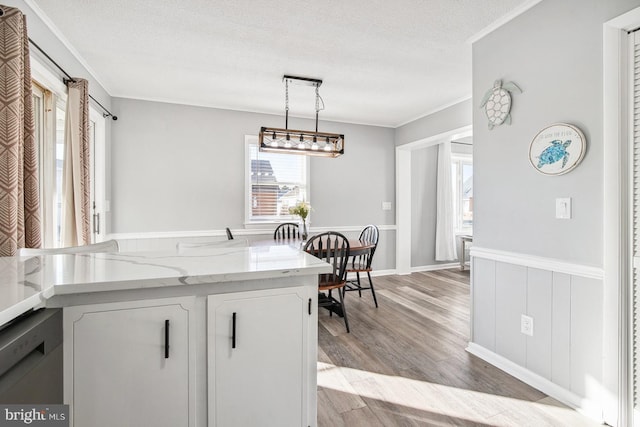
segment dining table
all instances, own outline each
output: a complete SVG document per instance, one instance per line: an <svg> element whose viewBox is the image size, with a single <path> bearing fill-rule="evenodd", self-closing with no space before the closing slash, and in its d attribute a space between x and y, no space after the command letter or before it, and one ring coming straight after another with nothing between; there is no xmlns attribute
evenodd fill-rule
<svg viewBox="0 0 640 427"><path fill-rule="evenodd" d="M297 239L276 239L272 240L262 240L251 242L250 245L255 246L284 245L289 245L303 250L307 240ZM376 244L361 241L357 239L348 239L350 249L349 250L349 256L357 256L364 253L374 247Z"/></svg>

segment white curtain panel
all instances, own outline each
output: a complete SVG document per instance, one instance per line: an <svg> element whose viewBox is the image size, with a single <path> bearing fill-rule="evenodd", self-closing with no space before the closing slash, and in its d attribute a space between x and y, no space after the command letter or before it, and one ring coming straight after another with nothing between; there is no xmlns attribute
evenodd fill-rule
<svg viewBox="0 0 640 427"><path fill-rule="evenodd" d="M451 160L451 142L440 143L438 149L437 183L436 216L436 246L435 257L436 261L451 261L457 259L456 248L456 239L454 225L454 214L453 191Z"/></svg>
<svg viewBox="0 0 640 427"><path fill-rule="evenodd" d="M77 79L67 83L68 91L65 127L65 149L63 169L62 208L62 216L61 245L64 247L68 246L85 245L90 243L90 229L89 206L90 200L89 165L89 131L88 108L88 82L83 79Z"/></svg>

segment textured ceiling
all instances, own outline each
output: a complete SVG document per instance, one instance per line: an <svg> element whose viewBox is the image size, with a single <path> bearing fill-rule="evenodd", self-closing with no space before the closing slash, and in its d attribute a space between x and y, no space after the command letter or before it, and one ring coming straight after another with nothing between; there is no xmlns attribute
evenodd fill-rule
<svg viewBox="0 0 640 427"><path fill-rule="evenodd" d="M471 46L466 40L528 1L522 0L280 0L55 0L32 0L80 55L112 96L280 114L284 112L284 85L281 78L285 74L318 78L325 81L319 90L327 108L319 114L321 119L394 127L471 96ZM314 106L313 88L305 86L290 86L290 115L311 116Z"/></svg>

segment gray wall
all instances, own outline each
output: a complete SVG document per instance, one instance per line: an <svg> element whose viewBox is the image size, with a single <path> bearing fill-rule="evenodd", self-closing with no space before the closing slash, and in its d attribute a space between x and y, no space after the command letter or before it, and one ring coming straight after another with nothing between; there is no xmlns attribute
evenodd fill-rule
<svg viewBox="0 0 640 427"><path fill-rule="evenodd" d="M473 129L474 143L474 245L477 249L472 272L473 342L549 380L553 384L547 391L557 391L556 385L576 396L576 406L603 405L602 396L616 396L616 387L607 390L604 376L616 371L613 359L603 363L605 313L602 304L604 292L602 277L589 272L603 268L603 260L603 23L640 5L638 0L545 0L473 44L473 99L478 102L496 79L516 82L524 92L513 96L512 123L488 130L485 114L474 106ZM544 176L530 165L528 158L529 144L539 130L554 122L568 122L581 128L587 139L587 151L583 162L565 176ZM555 220L555 199L559 197L572 197L572 220ZM534 337L520 334L520 318L523 313L534 318ZM494 250L504 251L514 263L500 262ZM549 268L532 268L536 260L552 260L539 262Z"/></svg>
<svg viewBox="0 0 640 427"><path fill-rule="evenodd" d="M473 109L475 211L474 246L541 256L594 266L602 266L603 227L602 66L602 23L640 4L637 0L602 1L598 0L545 0L522 15L473 44L473 98L477 104L496 79L516 82L524 92L513 96L512 123L488 130L485 115L477 108ZM587 153L582 163L570 173L560 176L544 176L533 169L528 160L529 144L539 130L553 122L569 122L582 129L587 139ZM569 220L555 220L555 199L559 197L572 197L573 218Z"/></svg>
<svg viewBox="0 0 640 427"><path fill-rule="evenodd" d="M261 126L283 127L283 117L218 109L115 98L112 103L119 119L113 129L112 151L113 167L111 208L113 216L112 231L116 233L178 231L219 229L224 227L239 228L244 227L245 135L256 135ZM338 131L345 134L345 155L338 158L311 158L311 179L312 227L360 225L371 223L382 225L394 224L394 211L382 211L382 201L395 202L393 129L340 123L321 122L319 128L329 132ZM314 121L292 119L289 128L312 128Z"/></svg>
<svg viewBox="0 0 640 427"><path fill-rule="evenodd" d="M436 264L435 257L436 204L436 193L437 187L436 183L437 171L438 145L431 146L412 151L411 162L412 181L411 186L411 229L412 233L411 262L411 267L421 267Z"/></svg>
<svg viewBox="0 0 640 427"><path fill-rule="evenodd" d="M435 260L435 247L437 199L437 172L438 144L411 151L411 174L412 178L411 189L411 228L412 232L411 253L411 267L424 267L449 263ZM452 144L452 153L472 153L471 145Z"/></svg>
<svg viewBox="0 0 640 427"><path fill-rule="evenodd" d="M112 234L147 233L234 229L244 230L245 206L245 135L257 135L261 126L284 127L284 118L280 116L117 98L113 99L113 108L119 119L113 127L112 152ZM382 232L374 266L378 269L395 268L395 210L382 211L382 202L389 202L395 208L395 152L392 129L388 128L321 121L319 130L345 134L345 155L338 158L310 158L310 201L313 207L311 229L315 227L358 227L368 224L389 225L390 229ZM293 129L313 129L313 120L290 118L289 127Z"/></svg>
<svg viewBox="0 0 640 427"><path fill-rule="evenodd" d="M401 145L409 143L456 129L470 125L472 120L472 107L471 100L466 100L437 112L428 115L399 127L395 131L395 145Z"/></svg>

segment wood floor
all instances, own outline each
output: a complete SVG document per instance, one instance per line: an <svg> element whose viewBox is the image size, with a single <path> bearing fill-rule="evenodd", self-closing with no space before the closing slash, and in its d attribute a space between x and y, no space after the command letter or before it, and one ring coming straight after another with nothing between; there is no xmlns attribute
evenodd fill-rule
<svg viewBox="0 0 640 427"><path fill-rule="evenodd" d="M597 426L598 424L465 351L469 338L469 271L441 270L436 272L415 273L408 276L392 276L374 277L379 308L375 308L370 291L364 291L361 299L356 292L347 293L346 302L351 333L347 334L342 319L322 309L319 314L318 386L318 427L431 426Z"/></svg>

